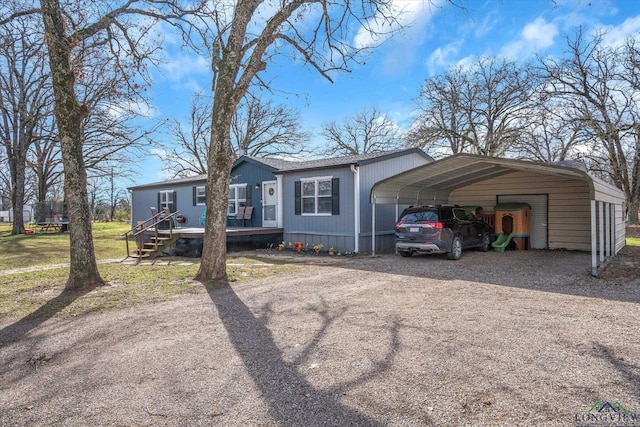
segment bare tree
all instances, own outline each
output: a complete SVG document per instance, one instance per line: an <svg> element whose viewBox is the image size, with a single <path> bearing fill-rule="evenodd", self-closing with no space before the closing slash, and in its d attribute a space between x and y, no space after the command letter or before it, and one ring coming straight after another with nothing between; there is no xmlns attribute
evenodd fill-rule
<svg viewBox="0 0 640 427"><path fill-rule="evenodd" d="M10 174L8 162L8 158L4 152L4 145L0 145L0 206L4 208L5 204L10 204L10 195L11 191Z"/></svg>
<svg viewBox="0 0 640 427"><path fill-rule="evenodd" d="M427 79L421 89L417 103L421 113L409 132L408 137L410 145L423 148L431 154L437 157L440 152L455 154L470 151L471 143L469 134L471 127L469 111L474 108L471 102L469 77L460 66L451 69L443 75Z"/></svg>
<svg viewBox="0 0 640 427"><path fill-rule="evenodd" d="M380 113L377 107L362 111L347 119L341 125L334 122L327 123L323 127L322 133L328 142L322 153L327 156L364 154L387 151L398 149L406 145L402 130L385 114Z"/></svg>
<svg viewBox="0 0 640 427"><path fill-rule="evenodd" d="M428 152L440 152L444 154L466 152L489 156L501 156L508 152L519 137L527 122L528 112L532 105L532 93L538 85L536 76L528 71L528 66L519 66L513 61L491 57L481 57L468 68L456 67L451 69L443 76L438 76L427 80L422 88L418 102L421 113L413 126L410 138L412 145L425 147Z"/></svg>
<svg viewBox="0 0 640 427"><path fill-rule="evenodd" d="M42 29L27 17L21 17L0 26L0 105L2 142L6 151L9 174L8 178L10 189L9 194L14 214L13 219L12 234L24 234L23 211L25 193L28 152L42 130L42 126L52 113L50 107L52 95L46 62L45 48L42 39Z"/></svg>
<svg viewBox="0 0 640 427"><path fill-rule="evenodd" d="M35 191L36 201L39 203L46 202L51 188L62 183L63 175L63 168L60 150L60 146L55 129L55 121L52 116L43 127L43 132L35 138L30 150L28 161L28 165L35 177Z"/></svg>
<svg viewBox="0 0 640 427"><path fill-rule="evenodd" d="M345 70L358 52L358 47L351 43L353 30L363 25L365 30L376 32L379 28L388 28L393 21L391 0L288 0L276 3L268 3L261 0L238 1L232 10L210 10L209 17L214 23L210 47L214 75L212 87L214 94L211 117L212 121L208 160L208 171L207 202L204 244L202 259L196 278L201 281L212 280L226 282L226 219L229 178L234 157L231 141L231 125L236 108L267 64L276 54L288 54L303 61L331 82L331 72Z"/></svg>
<svg viewBox="0 0 640 427"><path fill-rule="evenodd" d="M282 105L275 105L270 101L264 102L248 93L238 106L233 116L231 128L231 142L235 158L245 155L257 157L283 157L294 156L302 152L310 135L301 129L297 112ZM199 93L193 97L188 119L186 124L174 118L169 124L169 134L175 142L161 157L166 169L174 171L174 176L179 177L207 174L207 158L211 128L211 100Z"/></svg>
<svg viewBox="0 0 640 427"><path fill-rule="evenodd" d="M236 158L242 155L277 158L293 156L302 153L309 138L309 134L301 129L298 113L290 108L283 105L276 105L270 101L264 101L249 94L242 99L233 117L231 125L231 141Z"/></svg>
<svg viewBox="0 0 640 427"><path fill-rule="evenodd" d="M604 45L602 33L587 40L580 29L574 37L567 39L567 49L565 58L559 61L548 58L541 61L541 70L548 81L546 89L549 95L559 98L570 105L575 118L580 124L585 140L590 141L587 157L593 171L605 177L623 190L629 203L629 219L638 222L638 173L640 169L640 148L638 144L639 112L636 97L637 92L633 87L632 67L625 68L625 58L630 59L634 56L629 48L633 43L626 46L613 47Z"/></svg>
<svg viewBox="0 0 640 427"><path fill-rule="evenodd" d="M175 177L182 177L206 174L207 168L208 140L211 132L211 104L202 94L198 93L193 96L188 118L185 125L181 120L175 119L170 120L168 128L169 134L172 139L171 144L160 158L167 170L173 171Z"/></svg>
<svg viewBox="0 0 640 427"><path fill-rule="evenodd" d="M630 218L637 223L640 207L640 110L636 100L631 114L633 118L628 131L628 137L632 142L628 151L632 159L630 169L630 192L629 199L631 203L630 210ZM625 59L623 62L623 70L622 77L631 87L636 95L640 92L640 38L636 37L629 37L624 47Z"/></svg>
<svg viewBox="0 0 640 427"><path fill-rule="evenodd" d="M77 85L79 78L89 68L102 64L100 58L108 58L112 67L122 78L122 85L114 87L114 91L122 92L134 99L139 96L140 88L134 76L142 71L142 67L154 52L155 46L142 41L150 25L157 19L167 19L175 17L172 2L156 0L131 0L116 8L110 9L110 4L78 0L73 9L64 9L57 0L41 0L41 7L38 11L43 20L55 102L55 111L64 168L64 189L68 210L70 237L70 273L66 285L67 289L90 287L104 283L98 272L92 238L91 215L87 192L87 174L84 156L84 122L91 115L90 105L83 104L83 92ZM148 17L149 21L140 20L141 15ZM102 55L106 48L110 55Z"/></svg>
<svg viewBox="0 0 640 427"><path fill-rule="evenodd" d="M580 148L585 142L581 124L573 118L572 110L568 106L564 106L555 99L540 103L529 111L529 117L527 126L523 128L518 139L513 148L517 157L524 159L548 163L581 158Z"/></svg>

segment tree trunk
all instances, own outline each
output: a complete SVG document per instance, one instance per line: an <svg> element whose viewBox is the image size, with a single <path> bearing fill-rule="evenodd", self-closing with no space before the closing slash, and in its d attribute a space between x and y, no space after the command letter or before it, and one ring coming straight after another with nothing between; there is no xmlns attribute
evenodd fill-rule
<svg viewBox="0 0 640 427"><path fill-rule="evenodd" d="M11 200L13 212L12 235L23 234L25 232L23 215L24 209L25 179L25 174L26 162L22 159L16 159L15 165L16 171L12 174L13 178L11 196Z"/></svg>
<svg viewBox="0 0 640 427"><path fill-rule="evenodd" d="M70 60L72 48L66 35L64 21L58 0L42 0L41 4L45 30L45 38L47 43L55 101L54 111L58 124L65 178L64 189L68 212L70 240L70 271L66 286L67 290L91 287L105 284L98 271L92 237L91 213L89 207L87 192L87 178L83 158L83 145L82 120L87 114L86 107L79 104L75 92L75 78Z"/></svg>
<svg viewBox="0 0 640 427"><path fill-rule="evenodd" d="M230 115L228 123L214 107L214 115L211 137L211 147L208 159L207 184L207 211L205 221L205 235L203 241L203 252L200 267L195 279L202 282L213 281L226 283L228 279L226 269L226 232L229 180L234 159L229 138L229 133Z"/></svg>
<svg viewBox="0 0 640 427"><path fill-rule="evenodd" d="M640 201L636 200L635 202L631 202L629 205L628 215L628 219L630 223L638 224L639 223L639 219Z"/></svg>

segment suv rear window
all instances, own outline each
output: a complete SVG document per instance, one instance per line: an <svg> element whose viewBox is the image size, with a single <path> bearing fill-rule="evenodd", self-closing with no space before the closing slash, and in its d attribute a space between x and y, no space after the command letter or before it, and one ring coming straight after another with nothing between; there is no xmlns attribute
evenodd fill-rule
<svg viewBox="0 0 640 427"><path fill-rule="evenodd" d="M416 223L431 222L435 222L439 221L437 212L430 210L421 211L413 212L408 213L403 216L400 221L404 223L410 223L408 224Z"/></svg>

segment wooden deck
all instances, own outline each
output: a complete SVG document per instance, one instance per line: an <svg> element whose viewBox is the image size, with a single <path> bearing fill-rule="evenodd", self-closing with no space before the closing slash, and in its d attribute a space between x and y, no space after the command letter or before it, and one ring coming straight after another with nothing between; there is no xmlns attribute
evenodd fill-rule
<svg viewBox="0 0 640 427"><path fill-rule="evenodd" d="M283 232L283 228L267 227L227 227L226 231L228 240L235 238L256 236L275 235L281 235ZM204 237L204 228L190 227L186 227L184 228L174 228L173 233L178 235L183 238L200 238Z"/></svg>
<svg viewBox="0 0 640 427"><path fill-rule="evenodd" d="M231 252L272 247L276 247L283 239L283 228L267 227L229 227L226 229L227 237L227 250ZM176 246L176 250L182 241L188 240L191 241L191 245L202 246L198 241L204 237L204 228L178 228L174 230L174 235L178 236L178 240Z"/></svg>

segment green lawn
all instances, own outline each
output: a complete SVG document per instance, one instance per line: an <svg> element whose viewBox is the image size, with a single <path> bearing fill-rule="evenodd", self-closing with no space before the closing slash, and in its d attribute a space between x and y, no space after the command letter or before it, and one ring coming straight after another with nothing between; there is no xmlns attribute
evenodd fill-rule
<svg viewBox="0 0 640 427"><path fill-rule="evenodd" d="M640 246L640 238L628 237L626 239L626 245L631 246Z"/></svg>
<svg viewBox="0 0 640 427"><path fill-rule="evenodd" d="M185 293L206 292L200 283L191 280L197 272L200 260L165 257L159 258L154 265L136 265L117 263L99 264L99 272L108 285L81 296L62 293L68 274L68 267L54 268L8 274L1 274L8 270L65 263L69 261L69 233L38 233L31 235L10 236L10 224L0 224L0 247L2 251L0 258L0 321L4 318L16 319L38 311L38 315L45 318L62 315L78 315L169 299L178 294ZM234 257L231 253L227 270L229 282L245 281L272 276L297 269L297 266L256 257ZM97 259L124 259L126 255L125 242L122 234L129 230L129 225L120 223L93 223L93 235Z"/></svg>
<svg viewBox="0 0 640 427"><path fill-rule="evenodd" d="M11 225L3 222L0 226L0 245L2 252L0 259L0 270L12 269L32 266L64 263L69 261L69 234L57 232L38 232L39 228L35 226L36 234L10 236ZM95 222L93 226L94 245L97 259L116 258L124 258L126 254L125 240L122 234L130 229L130 225L126 223L108 222Z"/></svg>

